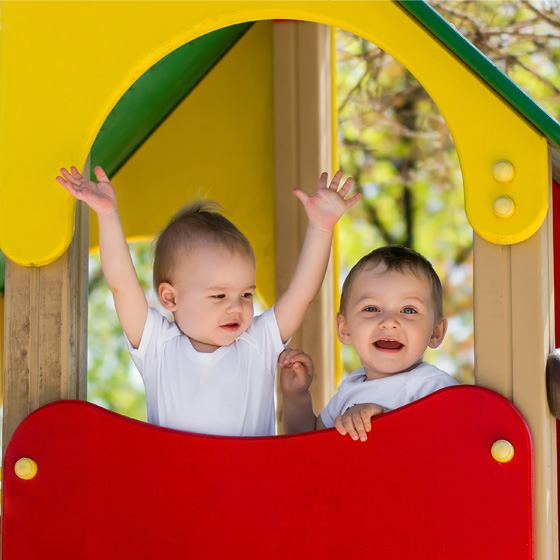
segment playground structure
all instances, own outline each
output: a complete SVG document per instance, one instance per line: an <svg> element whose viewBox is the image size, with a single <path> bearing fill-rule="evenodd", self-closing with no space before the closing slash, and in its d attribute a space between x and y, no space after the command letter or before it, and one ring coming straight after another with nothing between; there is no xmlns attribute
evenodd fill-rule
<svg viewBox="0 0 560 560"><path fill-rule="evenodd" d="M170 52L218 30L258 21L240 38L220 65L216 65L190 94L131 156L115 163L114 181L118 189L125 229L130 238L155 232L184 198L184 193L162 192L161 186L187 180L222 202L254 245L259 265L258 283L265 301L272 301L275 291L282 291L297 254L302 232L290 189L294 184L311 185L322 169L332 169L334 148L331 101L329 25L344 28L381 46L414 73L438 105L452 133L459 154L465 189L465 208L475 236L475 383L495 391L514 404L529 425L534 449L534 464L529 444L515 446L517 455L500 472L522 457L532 465L521 474L524 496L525 544L508 555L531 558L546 559L558 558L556 423L548 408L545 372L548 354L554 347L553 310L553 257L552 190L559 176L560 125L541 110L423 2L46 2L34 3L2 2L0 121L0 246L8 258L6 270L4 373L4 449L19 424L41 405L62 399L85 399L88 228L95 245L95 224L52 180L59 166L71 163L84 167L95 140L125 92ZM318 371L335 371L332 346L334 283L331 275L297 342L318 357ZM43 455L35 478L23 481L12 475L17 450L26 453L16 436L14 446L6 455L5 482L17 496L38 484L47 455ZM315 434L263 442L263 447L308 441L310 446L337 445L331 434ZM3 546L7 559L15 557L10 542L10 508L22 507L21 502L5 501ZM321 404L332 389L332 380L324 376L317 385L315 400ZM397 429L402 411L397 411L376 424ZM41 437L60 431L66 417L62 414ZM34 425L33 415L22 426L24 443L33 441L26 425ZM512 520L495 516L496 533ZM60 486L74 475L66 469L60 469ZM426 412L429 399L406 410ZM20 523L17 530L29 541L34 529L23 530ZM78 22L54 33L61 21ZM515 493L520 485L518 478L507 488ZM494 421L490 412L482 426ZM534 507L531 499L534 470Z"/></svg>

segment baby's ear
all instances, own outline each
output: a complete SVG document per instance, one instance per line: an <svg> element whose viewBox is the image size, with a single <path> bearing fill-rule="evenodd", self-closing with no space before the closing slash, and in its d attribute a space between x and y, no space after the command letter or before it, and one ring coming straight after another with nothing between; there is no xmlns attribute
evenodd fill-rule
<svg viewBox="0 0 560 560"><path fill-rule="evenodd" d="M448 322L446 318L442 317L435 323L428 347L432 348L436 348L440 346L445 336L448 326Z"/></svg>
<svg viewBox="0 0 560 560"><path fill-rule="evenodd" d="M160 301L164 308L172 312L176 311L176 302L175 291L173 287L170 283L164 282L158 286L158 293Z"/></svg>
<svg viewBox="0 0 560 560"><path fill-rule="evenodd" d="M350 335L347 323L341 313L337 313L336 320L337 334L338 338L342 344L349 346L352 344Z"/></svg>

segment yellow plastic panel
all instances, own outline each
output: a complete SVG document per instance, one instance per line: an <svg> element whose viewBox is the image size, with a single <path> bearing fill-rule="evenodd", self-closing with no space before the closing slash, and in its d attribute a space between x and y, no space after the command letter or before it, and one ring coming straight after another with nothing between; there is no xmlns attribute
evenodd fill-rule
<svg viewBox="0 0 560 560"><path fill-rule="evenodd" d="M29 2L5 1L1 3L0 70L0 247L16 263L35 267L56 260L71 242L74 203L52 179L61 165L83 165L94 138L111 108L133 82L155 62L180 45L214 29L244 21L279 18L310 20L347 29L381 46L411 70L435 99L451 130L461 159L466 195L466 211L473 228L484 238L495 243L515 243L532 236L544 219L548 203L548 168L546 140L397 5L389 1L357 2L320 1L244 2L232 1L123 2ZM514 179L505 185L492 177L492 166L502 159L512 163L516 171ZM515 204L515 212L507 218L495 216L494 202L505 195Z"/></svg>
<svg viewBox="0 0 560 560"><path fill-rule="evenodd" d="M171 216L188 200L198 195L218 202L224 207L226 214L249 238L257 258L257 284L259 293L270 306L274 301L274 188L272 109L272 79L271 22L261 22L253 26L120 170L113 179L119 198L119 207L126 235L130 238L150 236L163 228ZM92 247L98 244L98 224L94 214L90 220L90 243Z"/></svg>

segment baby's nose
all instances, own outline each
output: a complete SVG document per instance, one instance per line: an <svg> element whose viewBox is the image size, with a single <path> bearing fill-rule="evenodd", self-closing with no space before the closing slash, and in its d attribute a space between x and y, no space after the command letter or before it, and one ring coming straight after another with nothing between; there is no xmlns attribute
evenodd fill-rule
<svg viewBox="0 0 560 560"><path fill-rule="evenodd" d="M242 302L241 298L232 298L229 303L229 304L228 308L230 312L234 312L239 310L242 309Z"/></svg>
<svg viewBox="0 0 560 560"><path fill-rule="evenodd" d="M380 327L386 329L390 328L394 329L399 327L399 323L397 314L392 313L388 313L383 316L381 320Z"/></svg>

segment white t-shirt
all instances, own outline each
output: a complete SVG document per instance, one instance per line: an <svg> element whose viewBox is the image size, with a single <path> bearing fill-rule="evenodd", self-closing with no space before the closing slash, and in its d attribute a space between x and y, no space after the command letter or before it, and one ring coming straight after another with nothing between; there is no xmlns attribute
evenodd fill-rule
<svg viewBox="0 0 560 560"><path fill-rule="evenodd" d="M323 424L328 428L334 427L335 418L342 414L349 408L356 404L373 403L390 410L403 406L430 394L441 388L457 385L457 381L447 373L428 363L422 362L413 370L378 379L368 380L362 367L355 371L342 381L337 392L320 414Z"/></svg>
<svg viewBox="0 0 560 560"><path fill-rule="evenodd" d="M174 322L170 322L155 309L150 308L139 348L135 349L127 342L133 360L143 379L146 393L148 421L157 425L190 432L234 436L263 436L275 434L275 381L278 355L284 348L273 308L254 318L249 329L229 346L221 347L210 353L200 353L194 349L188 337L181 332Z"/></svg>

